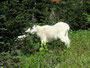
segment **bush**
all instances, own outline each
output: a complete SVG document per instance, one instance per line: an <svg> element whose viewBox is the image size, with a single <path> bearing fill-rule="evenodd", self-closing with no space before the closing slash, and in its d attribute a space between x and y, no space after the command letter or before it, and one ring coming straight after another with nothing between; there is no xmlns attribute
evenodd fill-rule
<svg viewBox="0 0 90 68"><path fill-rule="evenodd" d="M20 48L21 49L23 53L28 54L28 53L31 54L36 52L39 51L40 45L41 44L38 38L34 36L29 36L23 40L21 45ZM20 45L20 42L19 43Z"/></svg>
<svg viewBox="0 0 90 68"><path fill-rule="evenodd" d="M89 14L88 10L89 12L89 6L90 8L89 3L90 3L89 0L85 1L79 0L73 0L75 1L69 0L69 1L64 0L59 2L60 3L54 3L50 1L52 0L38 0L40 1L34 0L36 1L32 0L7 0L9 1L4 1L0 2L0 15L1 13L0 18L0 34L1 32L0 40L3 40L1 41L0 42L0 50L1 52L6 51L10 51L14 48L16 47L15 42L15 41L17 37L18 36L24 34L26 28L27 29L28 27L32 27L33 24L40 24L38 25L50 24L50 25L54 24L59 21L63 21L69 24L72 30L87 29L89 29ZM33 45L38 45L38 43L36 44L32 42L30 43L29 44L27 39L28 46L33 47Z"/></svg>
<svg viewBox="0 0 90 68"><path fill-rule="evenodd" d="M14 55L14 54L9 53L11 52L3 52L1 53L0 54L0 68L2 67L3 68L13 68L17 66L17 62L18 63L20 58L19 57ZM19 53L19 55L20 55L20 54Z"/></svg>

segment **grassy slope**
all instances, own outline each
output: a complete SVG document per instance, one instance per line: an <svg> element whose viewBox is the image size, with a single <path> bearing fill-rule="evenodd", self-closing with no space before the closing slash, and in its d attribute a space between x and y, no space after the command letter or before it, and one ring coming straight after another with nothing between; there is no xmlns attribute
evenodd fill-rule
<svg viewBox="0 0 90 68"><path fill-rule="evenodd" d="M85 31L80 30L82 31L72 32L72 30L69 34L69 36L71 40L71 47L68 49L60 47L61 46L51 49L50 49L46 52L45 53L41 52L39 52L33 55L29 56L22 56L20 60L21 62L18 64L19 68L22 68L20 67L25 68L90 68L90 46L89 48L90 44L90 31L84 30Z"/></svg>

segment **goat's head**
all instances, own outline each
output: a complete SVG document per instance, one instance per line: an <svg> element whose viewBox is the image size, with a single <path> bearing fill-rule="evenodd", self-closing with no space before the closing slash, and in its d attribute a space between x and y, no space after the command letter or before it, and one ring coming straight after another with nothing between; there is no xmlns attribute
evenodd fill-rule
<svg viewBox="0 0 90 68"><path fill-rule="evenodd" d="M28 28L25 32L29 33L31 30L31 28Z"/></svg>
<svg viewBox="0 0 90 68"><path fill-rule="evenodd" d="M37 30L37 26L35 25L34 25L31 30L31 32L30 30L31 34L35 34Z"/></svg>

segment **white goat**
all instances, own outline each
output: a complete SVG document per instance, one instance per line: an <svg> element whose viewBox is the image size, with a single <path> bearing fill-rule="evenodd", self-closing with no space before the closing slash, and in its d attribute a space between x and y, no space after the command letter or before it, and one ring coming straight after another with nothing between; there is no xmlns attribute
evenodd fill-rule
<svg viewBox="0 0 90 68"><path fill-rule="evenodd" d="M68 32L70 29L69 25L63 22L60 22L56 23L57 24L50 26L51 25L38 26L40 25L35 26L35 24L30 31L26 31L29 32L32 34L36 34L34 33L38 34L36 35L40 37L41 41L42 44L44 40L45 44L50 40L55 39L59 39L63 42L64 42L66 46L67 44L67 48L70 47L70 41L68 37Z"/></svg>

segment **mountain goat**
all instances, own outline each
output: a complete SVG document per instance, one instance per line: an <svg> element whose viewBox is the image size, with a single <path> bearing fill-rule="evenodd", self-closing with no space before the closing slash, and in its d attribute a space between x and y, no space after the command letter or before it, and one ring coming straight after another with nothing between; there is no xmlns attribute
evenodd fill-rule
<svg viewBox="0 0 90 68"><path fill-rule="evenodd" d="M38 25L34 25L30 31L26 31L29 32L32 34L36 34L39 38L40 37L41 42L42 44L44 40L45 44L49 41L53 39L59 39L63 42L64 42L68 49L69 46L70 48L70 41L68 37L68 32L70 29L69 25L63 22L60 22L56 23L56 24L51 26L49 25L40 26Z"/></svg>

